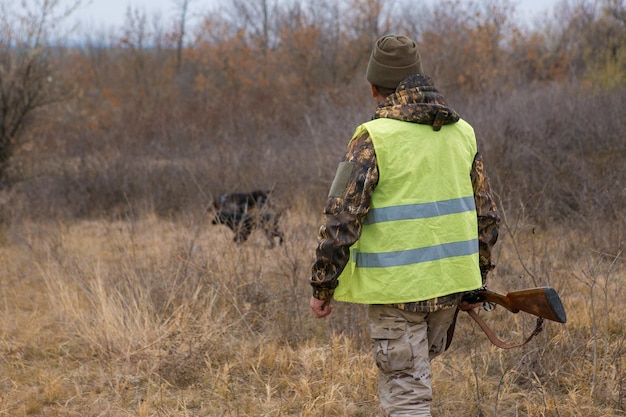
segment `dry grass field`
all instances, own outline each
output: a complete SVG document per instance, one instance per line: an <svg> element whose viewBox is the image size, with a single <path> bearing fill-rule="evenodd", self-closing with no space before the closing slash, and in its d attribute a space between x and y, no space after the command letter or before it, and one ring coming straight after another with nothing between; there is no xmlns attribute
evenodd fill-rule
<svg viewBox="0 0 626 417"><path fill-rule="evenodd" d="M561 294L569 319L565 325L547 321L543 333L521 348L503 350L493 346L466 313L460 315L451 349L434 362L434 417L626 417L626 211L626 3L622 0L566 0L531 29L520 21L511 1L438 1L430 8L411 0L227 1L201 17L183 13L190 1L173 1L171 21L160 21L129 7L125 26L109 34L89 27L82 45L64 45L56 28L64 14L58 1L0 1L0 283L0 417L335 417L373 417L377 415L376 369L371 354L364 307L337 303L331 317L317 321L309 310L309 279L321 210L338 163L356 126L372 117L375 105L364 77L372 43L380 33L408 33L417 40L425 69L453 108L472 125L504 219L488 287L500 293L548 284ZM235 246L230 229L213 225L205 210L221 193L267 188L287 210L280 222L287 242L271 250L263 234L256 231L244 245ZM535 327L533 316L499 309L479 313L506 342L522 342Z"/></svg>
<svg viewBox="0 0 626 417"><path fill-rule="evenodd" d="M377 414L376 375L362 307L337 303L329 319L315 320L309 310L309 279L322 205L336 166L354 126L370 114L371 103L355 93L354 98L330 105L326 100L315 101L300 126L291 125L293 114L278 112L250 120L225 117L221 128L200 117L163 124L166 138L125 132L130 120L103 137L84 132L81 124L69 125L69 132L35 131L33 149L21 149L13 162L17 179L13 188L0 192L0 417L47 416L232 416L352 416L373 417ZM626 100L623 90L593 94L588 90L554 85L521 91L498 100L460 101L459 107L476 128L504 221L494 256L496 267L487 284L500 293L541 285L553 285L563 299L569 317L566 325L548 322L543 333L521 349L496 349L468 316L462 313L450 351L434 362L434 417L621 416L626 414L625 256L624 185L626 155L623 110ZM256 232L239 248L226 227L212 225L204 208L222 192L275 186L276 198L289 209L281 220L287 243L272 250L262 233ZM534 317L499 310L481 313L503 339L519 343L534 329Z"/></svg>
<svg viewBox="0 0 626 417"><path fill-rule="evenodd" d="M287 236L285 246L270 249L263 235L257 231L241 248L234 245L231 232L200 215L169 221L148 215L135 219L33 223L25 222L5 230L0 253L1 316L0 323L0 416L376 416L376 370L370 355L363 308L338 304L329 319L315 320L308 310L309 287L307 280L314 249L318 213L298 214L289 211L282 224ZM491 288L500 292L547 284L559 290L569 317L566 326L549 321L540 335L524 347L505 351L494 347L466 314L461 315L451 350L434 362L434 416L620 416L626 407L624 291L624 254L590 249L585 236L564 230L543 230L523 224L519 219L507 219L496 254L497 269L490 278ZM500 308L482 315L506 341L520 341L533 329L534 319L524 313L513 315Z"/></svg>

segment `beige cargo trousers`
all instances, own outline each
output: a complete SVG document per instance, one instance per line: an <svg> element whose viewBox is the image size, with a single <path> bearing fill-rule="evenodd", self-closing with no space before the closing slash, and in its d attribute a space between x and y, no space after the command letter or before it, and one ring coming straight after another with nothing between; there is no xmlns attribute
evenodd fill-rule
<svg viewBox="0 0 626 417"><path fill-rule="evenodd" d="M374 358L378 368L378 389L382 417L398 417L402 416L421 417L431 416L430 410L432 399L431 372L430 361L445 350L448 329L455 316L455 308L450 308L430 313L409 312L382 305L373 305L369 307L370 333L372 340Z"/></svg>

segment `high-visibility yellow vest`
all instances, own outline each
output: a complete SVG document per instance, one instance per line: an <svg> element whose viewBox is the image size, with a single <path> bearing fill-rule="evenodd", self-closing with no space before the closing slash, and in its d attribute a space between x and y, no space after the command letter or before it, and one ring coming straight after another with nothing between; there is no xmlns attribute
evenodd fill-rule
<svg viewBox="0 0 626 417"><path fill-rule="evenodd" d="M379 172L379 181L372 197L370 209L365 219L360 238L350 249L350 260L339 277L339 282L334 294L335 300L368 304L390 304L420 301L478 288L482 284L478 255L478 226L470 172L477 149L473 128L463 120L450 125L445 125L436 133L431 126L382 118L370 121L358 127L352 139L367 130L374 144Z"/></svg>

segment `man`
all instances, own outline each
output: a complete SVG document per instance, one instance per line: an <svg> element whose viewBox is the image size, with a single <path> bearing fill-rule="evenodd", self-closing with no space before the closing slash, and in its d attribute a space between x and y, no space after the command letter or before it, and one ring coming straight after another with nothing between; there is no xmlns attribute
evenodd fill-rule
<svg viewBox="0 0 626 417"><path fill-rule="evenodd" d="M415 42L406 36L384 36L375 42L366 73L374 99L378 104L372 120L357 127L335 176L324 211L324 223L319 230L318 245L310 282L314 292L309 304L318 318L331 314L331 299L369 305L370 335L373 341L373 352L379 371L379 395L382 416L429 416L432 397L430 361L445 350L448 330L455 320L457 308L468 309L476 306L461 302L462 293L479 288L492 268L491 250L498 237L499 218L472 127L450 108L424 72Z"/></svg>

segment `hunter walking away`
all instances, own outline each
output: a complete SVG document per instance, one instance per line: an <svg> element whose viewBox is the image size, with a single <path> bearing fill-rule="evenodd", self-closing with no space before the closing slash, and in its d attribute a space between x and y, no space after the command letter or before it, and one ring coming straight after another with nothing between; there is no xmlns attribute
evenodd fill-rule
<svg viewBox="0 0 626 417"><path fill-rule="evenodd" d="M357 127L338 166L323 212L323 222L318 233L318 244L310 281L313 293L309 305L319 319L332 313L332 299L369 305L369 327L374 359L378 368L378 391L381 416L431 416L432 394L430 361L446 350L449 329L453 328L458 308L469 310L479 305L462 301L463 293L480 289L492 267L492 247L497 242L500 219L472 126L451 108L424 70L416 44L410 37L389 35L377 40L371 53L366 75L376 106L373 119Z"/></svg>

